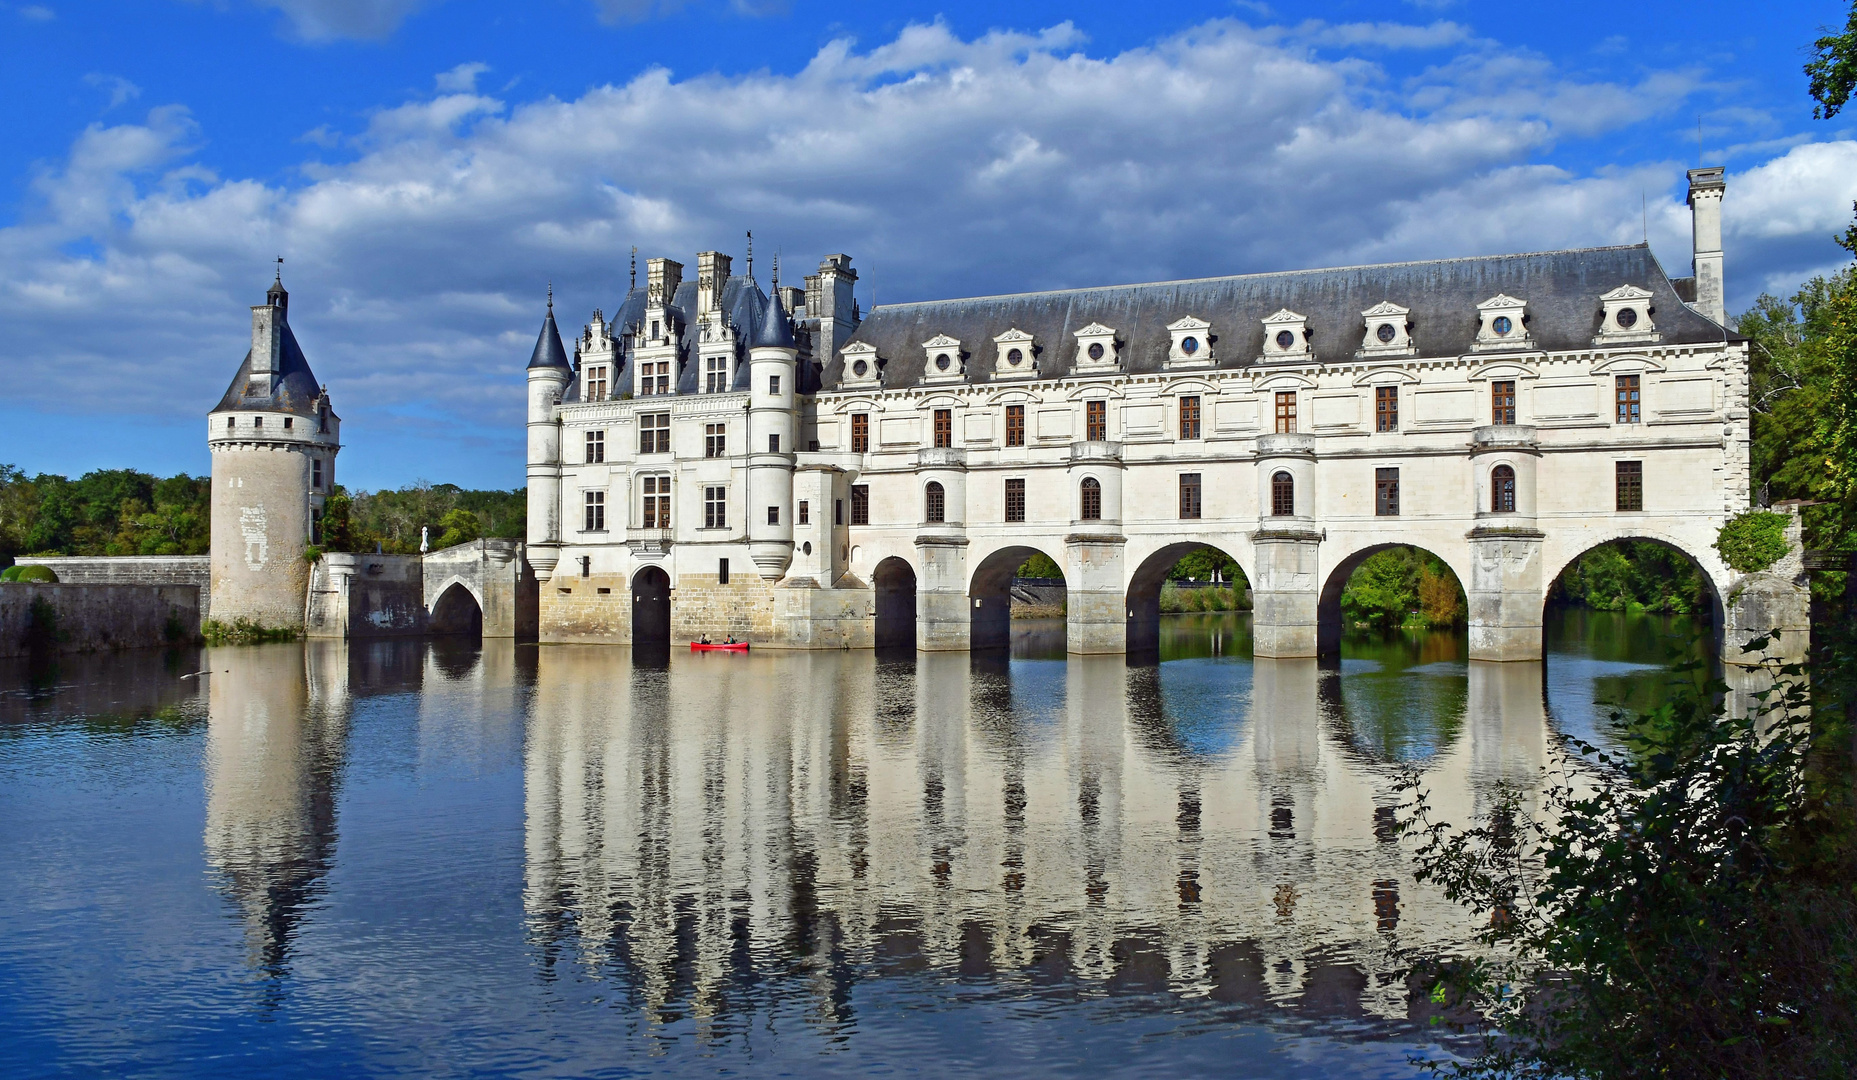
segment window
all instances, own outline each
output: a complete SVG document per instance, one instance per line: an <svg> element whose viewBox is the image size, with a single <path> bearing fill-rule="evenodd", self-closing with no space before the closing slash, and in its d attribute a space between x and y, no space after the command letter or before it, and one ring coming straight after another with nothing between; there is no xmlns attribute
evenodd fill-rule
<svg viewBox="0 0 1857 1080"><path fill-rule="evenodd" d="M1513 468L1507 465L1498 465L1491 471L1491 513L1516 513L1516 480Z"/></svg>
<svg viewBox="0 0 1857 1080"><path fill-rule="evenodd" d="M768 452L776 454L780 453L780 435L777 433L770 433L768 437Z"/></svg>
<svg viewBox="0 0 1857 1080"><path fill-rule="evenodd" d="M1004 520L1009 523L1021 523L1025 521L1025 480L1021 478L1007 478L1005 482L1005 505Z"/></svg>
<svg viewBox="0 0 1857 1080"><path fill-rule="evenodd" d="M1021 447L1025 445L1025 405L1007 405L1005 417L1005 445L1009 447Z"/></svg>
<svg viewBox="0 0 1857 1080"><path fill-rule="evenodd" d="M647 475L642 478L642 527L648 529L669 529L671 525L671 504L670 491L671 481L669 475Z"/></svg>
<svg viewBox="0 0 1857 1080"><path fill-rule="evenodd" d="M649 396L671 393L670 380L671 361L666 359L662 360L642 362L639 366L639 396Z"/></svg>
<svg viewBox="0 0 1857 1080"><path fill-rule="evenodd" d="M1183 519L1198 519L1202 516L1201 485L1201 474L1197 473L1179 475L1179 516Z"/></svg>
<svg viewBox="0 0 1857 1080"><path fill-rule="evenodd" d="M670 413L647 413L639 415L639 454L670 453Z"/></svg>
<svg viewBox="0 0 1857 1080"><path fill-rule="evenodd" d="M868 485L852 485L851 490L851 525L869 525L869 490Z"/></svg>
<svg viewBox="0 0 1857 1080"><path fill-rule="evenodd" d="M1516 383L1512 380L1492 381L1492 425L1512 425L1516 424Z"/></svg>
<svg viewBox="0 0 1857 1080"><path fill-rule="evenodd" d="M705 458L718 458L725 457L727 453L726 446L726 423L705 424L705 433L704 454Z"/></svg>
<svg viewBox="0 0 1857 1080"><path fill-rule="evenodd" d="M857 413L851 415L851 450L855 453L866 453L869 449L869 415L865 413Z"/></svg>
<svg viewBox="0 0 1857 1080"><path fill-rule="evenodd" d="M1275 433L1294 433L1297 429L1297 396L1295 391L1284 391L1275 393Z"/></svg>
<svg viewBox="0 0 1857 1080"><path fill-rule="evenodd" d="M1107 441L1106 401L1096 400L1086 402L1086 441Z"/></svg>
<svg viewBox="0 0 1857 1080"><path fill-rule="evenodd" d="M1617 375L1615 392L1616 408L1616 422L1620 424L1634 424L1640 422L1640 375Z"/></svg>
<svg viewBox="0 0 1857 1080"><path fill-rule="evenodd" d="M726 557L718 560L718 584L725 585L729 583L729 561Z"/></svg>
<svg viewBox="0 0 1857 1080"><path fill-rule="evenodd" d="M285 430L291 430L293 426L293 418L289 417L285 417L283 421L283 426Z"/></svg>
<svg viewBox="0 0 1857 1080"><path fill-rule="evenodd" d="M659 320L653 319L650 324L650 338L655 339L661 337L661 325Z"/></svg>
<svg viewBox="0 0 1857 1080"><path fill-rule="evenodd" d="M590 365L585 370L585 396L587 401L592 402L602 401L607 398L608 390L607 368L603 365Z"/></svg>
<svg viewBox="0 0 1857 1080"><path fill-rule="evenodd" d="M236 417L229 417L227 425L228 429L232 429L236 427Z"/></svg>
<svg viewBox="0 0 1857 1080"><path fill-rule="evenodd" d="M323 486L323 462L319 459L311 459L312 470L311 485L313 490L321 490Z"/></svg>
<svg viewBox="0 0 1857 1080"><path fill-rule="evenodd" d="M257 416L253 418L253 428L261 428L263 424L263 416Z"/></svg>
<svg viewBox="0 0 1857 1080"><path fill-rule="evenodd" d="M933 414L933 445L938 448L952 447L952 414L950 409L936 409Z"/></svg>
<svg viewBox="0 0 1857 1080"><path fill-rule="evenodd" d="M584 494L584 519L583 532L605 531L605 492L587 490Z"/></svg>
<svg viewBox="0 0 1857 1080"><path fill-rule="evenodd" d="M769 506L767 509L767 522L769 526L778 526L780 522L779 506Z"/></svg>
<svg viewBox="0 0 1857 1080"><path fill-rule="evenodd" d="M945 521L945 491L940 483L932 481L925 486L925 521L931 523L941 523Z"/></svg>
<svg viewBox="0 0 1857 1080"><path fill-rule="evenodd" d="M781 380L779 375L769 375L768 394L771 396L778 396L780 393Z"/></svg>
<svg viewBox="0 0 1857 1080"><path fill-rule="evenodd" d="M721 529L727 527L727 490L725 486L705 486L704 491L704 528Z"/></svg>
<svg viewBox="0 0 1857 1080"><path fill-rule="evenodd" d="M1272 516L1287 517L1295 514L1294 480L1288 471L1279 471L1272 476L1271 488Z"/></svg>
<svg viewBox="0 0 1857 1080"><path fill-rule="evenodd" d="M584 463L603 463L605 459L605 430L596 430L585 432L585 444Z"/></svg>
<svg viewBox="0 0 1857 1080"><path fill-rule="evenodd" d="M834 525L841 526L845 524L844 505L844 500L840 499L834 499Z"/></svg>
<svg viewBox="0 0 1857 1080"><path fill-rule="evenodd" d="M1376 516L1398 516L1400 512L1399 505L1399 468L1383 468L1376 468L1375 483L1375 508Z"/></svg>
<svg viewBox="0 0 1857 1080"><path fill-rule="evenodd" d="M1379 386L1375 388L1375 430L1379 432L1393 432L1398 430L1398 417L1399 387L1395 386Z"/></svg>
<svg viewBox="0 0 1857 1080"><path fill-rule="evenodd" d="M1200 398L1196 396L1184 396L1179 399L1179 438L1183 440L1200 438Z"/></svg>
<svg viewBox="0 0 1857 1080"><path fill-rule="evenodd" d="M1102 520L1102 503L1101 484L1094 478L1084 478L1080 486L1080 520L1091 521Z"/></svg>
<svg viewBox="0 0 1857 1080"><path fill-rule="evenodd" d="M796 518L796 524L801 525L809 525L809 504L807 500L802 500L797 503Z"/></svg>
<svg viewBox="0 0 1857 1080"><path fill-rule="evenodd" d="M709 393L719 393L728 391L728 356L712 356L705 359L705 390Z"/></svg>
<svg viewBox="0 0 1857 1080"><path fill-rule="evenodd" d="M1621 511L1643 511L1642 463L1638 461L1618 461L1616 465L1616 510Z"/></svg>

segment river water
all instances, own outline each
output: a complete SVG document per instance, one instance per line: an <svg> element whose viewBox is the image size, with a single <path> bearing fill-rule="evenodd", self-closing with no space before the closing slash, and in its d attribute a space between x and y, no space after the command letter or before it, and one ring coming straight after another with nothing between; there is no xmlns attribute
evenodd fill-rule
<svg viewBox="0 0 1857 1080"><path fill-rule="evenodd" d="M289 645L117 654L0 670L0 1076L579 1076L674 1075L1417 1076L1412 1056L1445 1054L1423 993L1400 973L1416 958L1463 955L1471 926L1464 914L1413 880L1410 852L1388 827L1401 771L1419 769L1445 817L1466 821L1503 781L1535 791L1558 731L1591 736L1611 702L1654 703L1671 649L1696 655L1705 636L1683 620L1555 612L1544 664L1467 663L1461 633L1350 639L1338 666L1252 659L1243 615L1167 616L1159 666L1063 656L1061 625L1019 624L1013 658L855 653L674 654L666 666L634 666L626 648L404 642Z"/></svg>

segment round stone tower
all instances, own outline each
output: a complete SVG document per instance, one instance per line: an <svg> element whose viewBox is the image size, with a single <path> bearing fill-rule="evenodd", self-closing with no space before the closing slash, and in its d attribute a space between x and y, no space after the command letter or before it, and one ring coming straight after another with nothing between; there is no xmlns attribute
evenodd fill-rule
<svg viewBox="0 0 1857 1080"><path fill-rule="evenodd" d="M243 618L271 628L302 628L310 569L304 557L307 544L320 541L321 513L327 493L333 489L335 457L339 449L339 424L325 389L317 382L287 322L288 295L278 277L267 294L266 303L252 308L251 347L220 403L209 414L208 442L212 460L211 617L224 624Z"/></svg>

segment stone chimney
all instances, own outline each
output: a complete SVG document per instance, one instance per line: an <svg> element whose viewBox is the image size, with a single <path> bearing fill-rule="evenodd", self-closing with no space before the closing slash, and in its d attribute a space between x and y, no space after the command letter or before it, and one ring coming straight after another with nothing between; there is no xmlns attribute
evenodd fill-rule
<svg viewBox="0 0 1857 1080"><path fill-rule="evenodd" d="M648 304L662 306L670 304L682 282L683 265L675 261L663 258L648 259Z"/></svg>
<svg viewBox="0 0 1857 1080"><path fill-rule="evenodd" d="M714 251L698 253L698 292L696 317L701 320L712 311L720 301L721 294L731 273L732 261L730 256Z"/></svg>
<svg viewBox="0 0 1857 1080"><path fill-rule="evenodd" d="M851 336L858 324L854 291L857 274L851 267L851 258L844 254L829 254L821 261L817 275L807 275L806 309L808 317L818 319L818 335L814 340L814 360L821 364L831 363L836 352Z"/></svg>
<svg viewBox="0 0 1857 1080"><path fill-rule="evenodd" d="M249 372L252 388L259 392L268 393L281 370L281 343L285 309L272 303L252 307L251 363Z"/></svg>
<svg viewBox="0 0 1857 1080"><path fill-rule="evenodd" d="M1721 205L1725 189L1725 167L1708 167L1689 170L1688 202L1692 210L1693 246L1693 269L1695 277L1695 309L1721 325L1726 325L1721 219Z"/></svg>

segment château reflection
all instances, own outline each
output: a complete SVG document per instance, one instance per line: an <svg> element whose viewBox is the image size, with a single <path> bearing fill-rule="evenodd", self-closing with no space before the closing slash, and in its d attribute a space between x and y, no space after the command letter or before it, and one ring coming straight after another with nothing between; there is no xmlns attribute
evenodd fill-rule
<svg viewBox="0 0 1857 1080"><path fill-rule="evenodd" d="M562 646L540 650L526 749L526 911L544 975L605 978L652 1021L711 1023L773 995L829 1026L851 1024L858 982L900 974L1059 994L1137 993L1235 1003L1302 1017L1408 1017L1404 951L1461 951L1467 916L1418 884L1391 826L1400 766L1421 767L1442 815L1466 821L1500 783L1537 786L1549 746L1539 664L1488 664L1441 656L1376 683L1370 670L1323 670L1314 661L1203 657L1141 668L1114 656L1031 662L926 653L909 660L829 653L673 656L667 666L633 671L619 649Z"/></svg>

